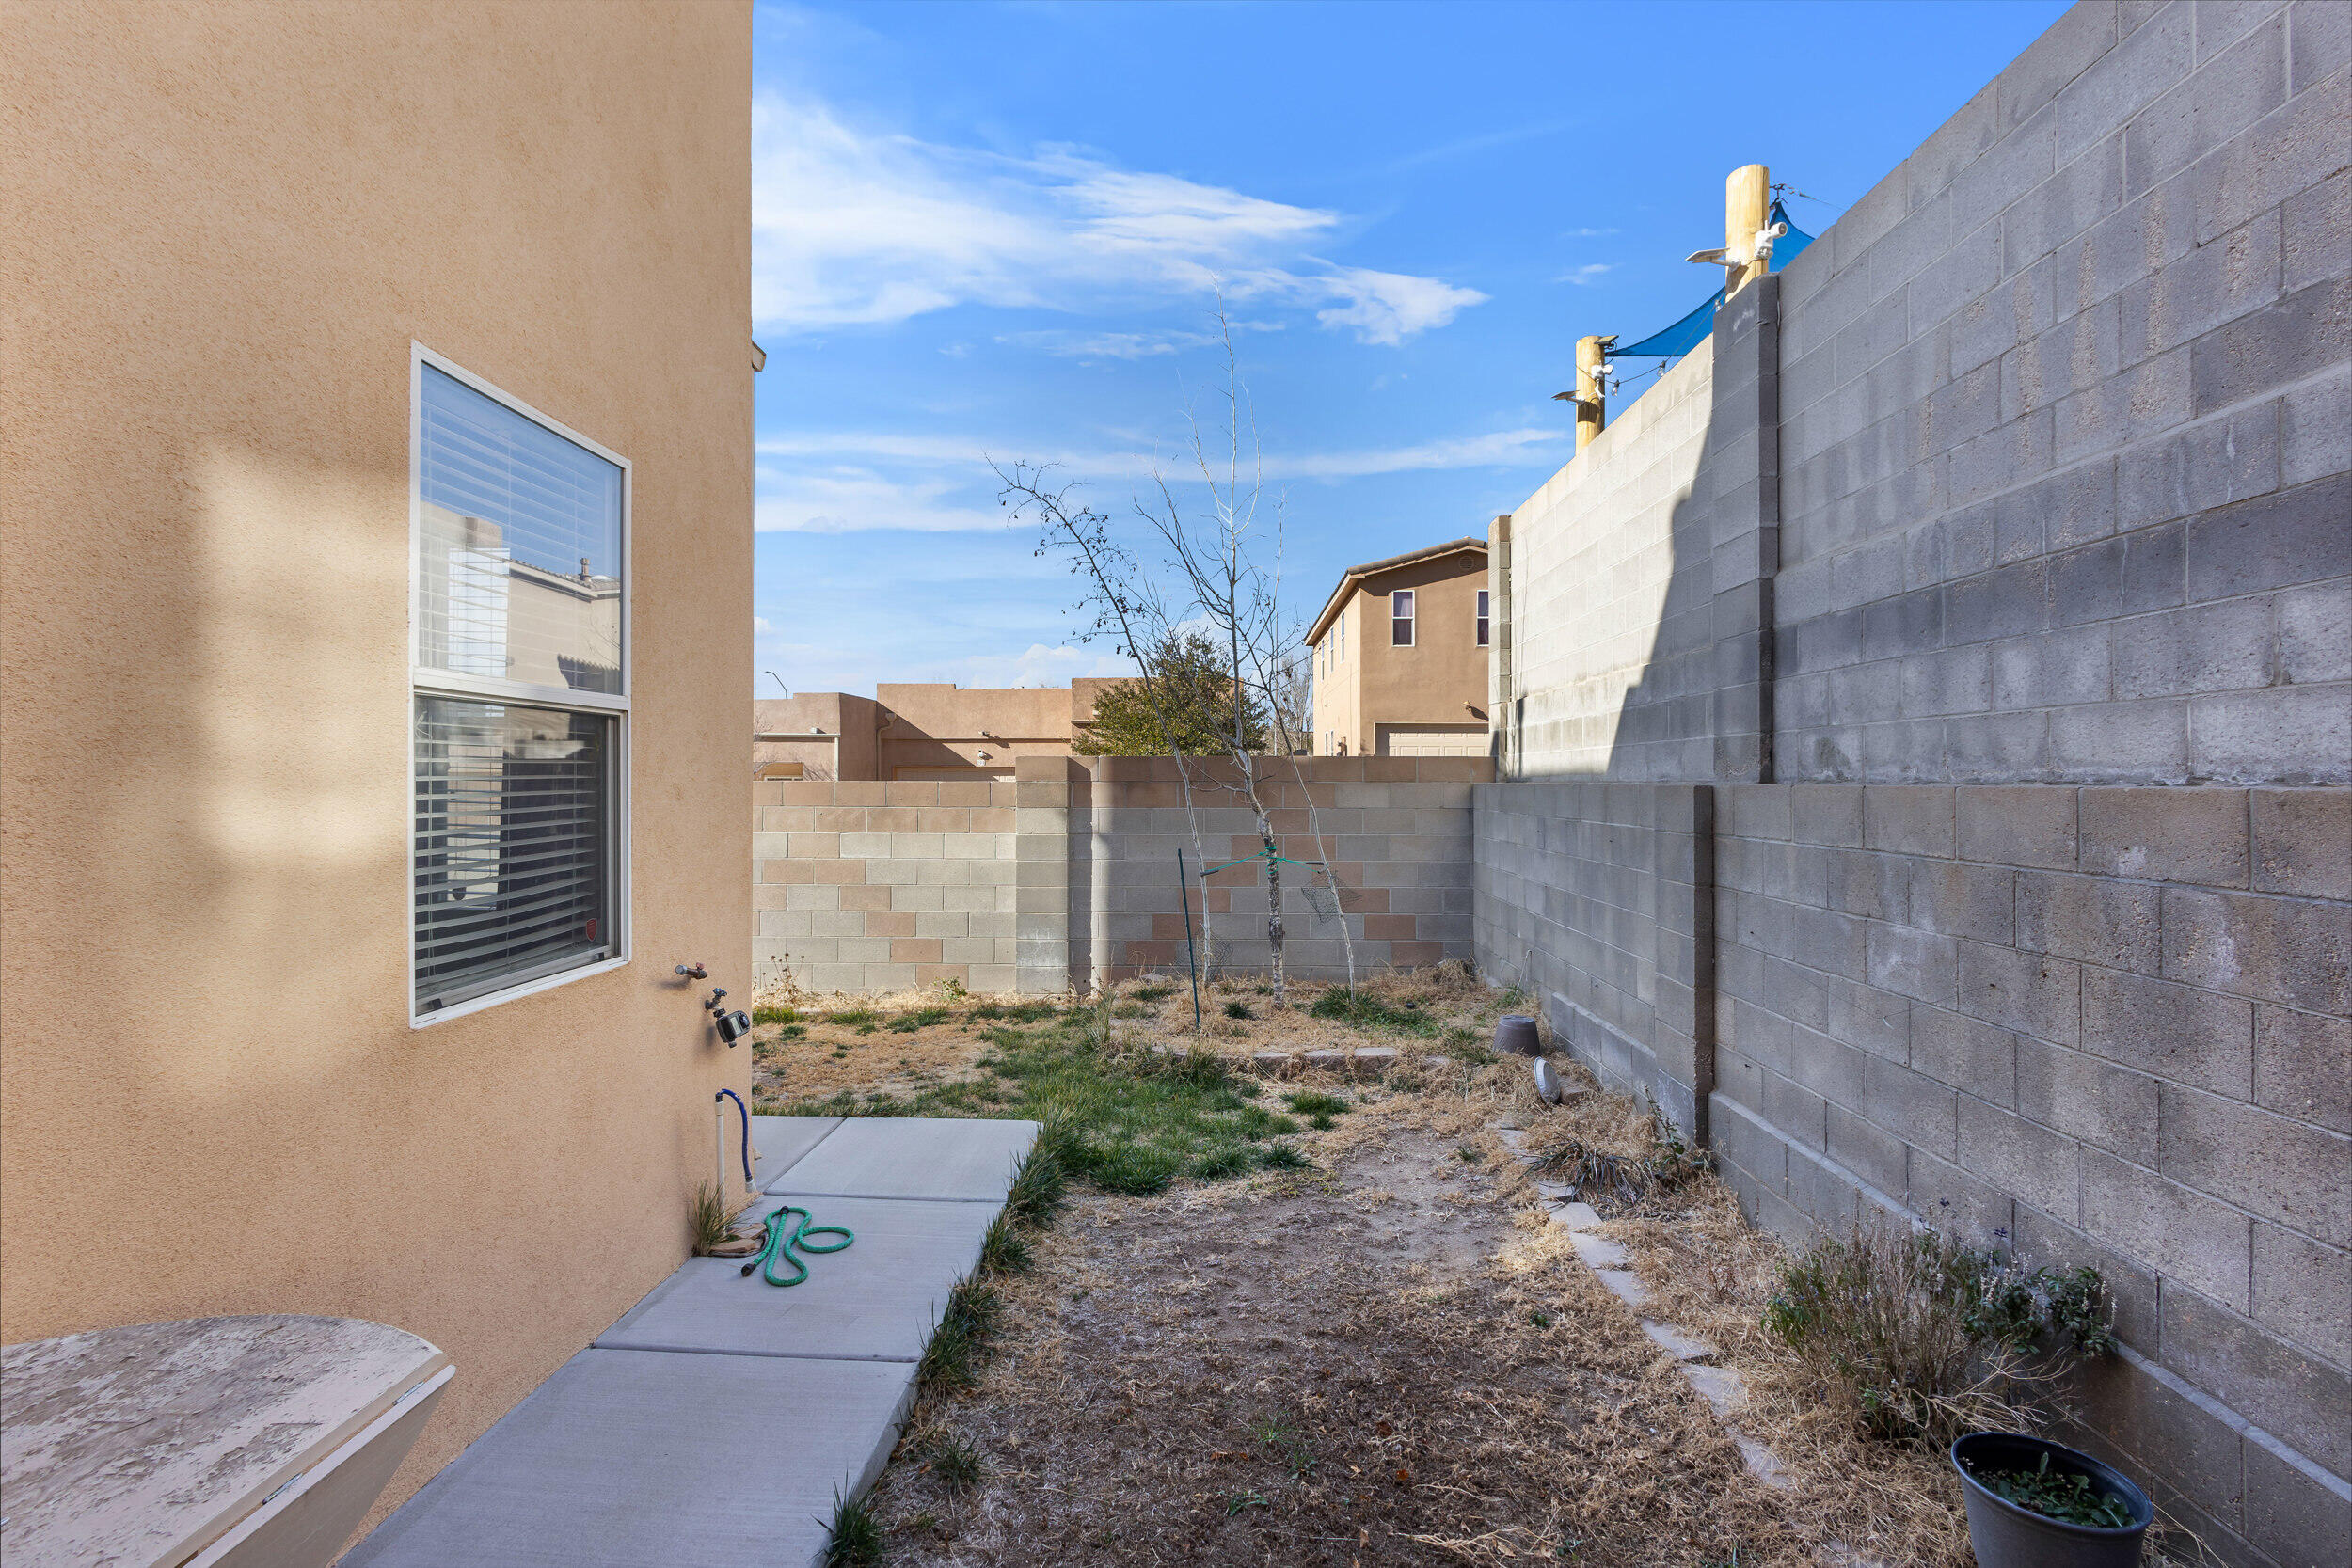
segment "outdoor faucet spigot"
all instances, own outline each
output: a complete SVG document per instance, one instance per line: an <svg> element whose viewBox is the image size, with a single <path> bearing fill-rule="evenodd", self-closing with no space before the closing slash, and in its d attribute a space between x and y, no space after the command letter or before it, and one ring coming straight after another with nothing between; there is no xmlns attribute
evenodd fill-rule
<svg viewBox="0 0 2352 1568"><path fill-rule="evenodd" d="M679 976L699 980L707 977L707 969L700 962L690 965L682 964L675 966L675 974Z"/></svg>
<svg viewBox="0 0 2352 1568"><path fill-rule="evenodd" d="M717 1011L720 1002L728 994L723 989L714 988L711 995L703 1005L706 1011Z"/></svg>

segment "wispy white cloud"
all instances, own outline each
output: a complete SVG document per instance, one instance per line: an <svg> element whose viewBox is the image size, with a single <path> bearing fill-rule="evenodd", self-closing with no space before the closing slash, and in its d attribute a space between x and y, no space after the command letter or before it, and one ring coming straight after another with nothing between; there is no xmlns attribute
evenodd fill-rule
<svg viewBox="0 0 2352 1568"><path fill-rule="evenodd" d="M755 516L758 531L834 533L892 530L930 532L962 532L1004 529L1008 514L992 503L995 486L988 454L1020 450L1015 443L988 444L972 438L879 432L762 437L759 465ZM1267 453L1262 467L1265 479L1333 481L1392 473L1530 465L1547 460L1546 449L1567 438L1556 428L1522 427L1412 444L1320 452ZM1065 451L1028 454L1028 461L1049 463L1057 477L1073 482L1135 483L1150 471L1150 460L1132 452ZM1181 484L1185 469L1169 465Z"/></svg>
<svg viewBox="0 0 2352 1568"><path fill-rule="evenodd" d="M1406 446L1269 458L1266 467L1268 476L1335 480L1401 472L1527 465L1545 459L1541 448L1567 438L1555 429L1526 427Z"/></svg>
<svg viewBox="0 0 2352 1568"><path fill-rule="evenodd" d="M1581 286L1591 285L1614 267L1614 263L1590 263L1569 269L1554 280Z"/></svg>
<svg viewBox="0 0 2352 1568"><path fill-rule="evenodd" d="M762 92L754 104L753 312L763 327L789 332L898 321L962 303L1082 311L1150 299L1198 298L1221 288L1231 301L1311 309L1325 326L1352 329L1362 342L1391 344L1444 325L1486 295L1434 278L1334 264L1317 254L1342 229L1340 213L1274 201L1167 174L1125 170L1085 150L1051 146L1022 158L857 130L819 104Z"/></svg>
<svg viewBox="0 0 2352 1568"><path fill-rule="evenodd" d="M787 471L763 466L758 471L754 517L755 531L838 533L890 530L928 532L973 531L1006 529L1007 515L997 507L973 505L961 493L970 487L960 481L944 477L896 477L869 467L833 466Z"/></svg>
<svg viewBox="0 0 2352 1568"><path fill-rule="evenodd" d="M1600 228L1584 227L1563 230L1563 238L1593 238L1615 236L1621 231L1615 228Z"/></svg>
<svg viewBox="0 0 2352 1568"><path fill-rule="evenodd" d="M1165 329L1130 332L1041 329L998 335L997 343L1034 348L1059 357L1136 359L1175 354L1187 349L1213 346L1221 341L1216 333L1203 330ZM1229 324L1234 333L1271 332L1283 330L1282 322L1233 320Z"/></svg>

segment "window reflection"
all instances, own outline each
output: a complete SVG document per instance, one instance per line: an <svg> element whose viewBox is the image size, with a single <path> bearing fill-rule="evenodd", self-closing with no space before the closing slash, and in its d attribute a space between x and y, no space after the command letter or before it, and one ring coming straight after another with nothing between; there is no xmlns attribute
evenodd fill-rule
<svg viewBox="0 0 2352 1568"><path fill-rule="evenodd" d="M622 472L618 467L428 366L422 370L418 663L424 668L565 689L619 693L621 659Z"/></svg>

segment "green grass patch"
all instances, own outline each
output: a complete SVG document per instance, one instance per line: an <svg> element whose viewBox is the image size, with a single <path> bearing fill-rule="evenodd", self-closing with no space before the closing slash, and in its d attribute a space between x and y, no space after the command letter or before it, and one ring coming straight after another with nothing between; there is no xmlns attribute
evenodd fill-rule
<svg viewBox="0 0 2352 1568"><path fill-rule="evenodd" d="M1252 1019L1256 1016L1249 1004L1234 999L1224 1004L1223 1011L1226 1018L1235 1020L1246 1020Z"/></svg>
<svg viewBox="0 0 2352 1568"><path fill-rule="evenodd" d="M860 1006L825 1015L824 1022L848 1026L873 1025L877 1021L880 1015L870 1007Z"/></svg>
<svg viewBox="0 0 2352 1568"><path fill-rule="evenodd" d="M884 1533L882 1526L864 1497L846 1497L836 1491L824 1558L825 1568L869 1568L883 1561Z"/></svg>
<svg viewBox="0 0 2352 1568"><path fill-rule="evenodd" d="M1305 1116L1343 1114L1352 1108L1350 1102L1343 1098L1319 1091L1309 1090L1292 1093L1286 1096L1286 1101L1292 1111Z"/></svg>
<svg viewBox="0 0 2352 1568"><path fill-rule="evenodd" d="M1339 987L1327 990L1309 1008L1312 1017L1349 1023L1366 1030L1424 1037L1437 1036L1440 1031L1439 1022L1415 1003L1392 1004L1369 992Z"/></svg>
<svg viewBox="0 0 2352 1568"><path fill-rule="evenodd" d="M936 1433L922 1441L915 1452L949 1490L960 1495L968 1494L986 1479L985 1461L977 1448L944 1433Z"/></svg>
<svg viewBox="0 0 2352 1568"><path fill-rule="evenodd" d="M1130 994L1136 1001L1148 1003L1160 1001L1175 993L1178 989L1174 984L1157 982L1136 987Z"/></svg>
<svg viewBox="0 0 2352 1568"><path fill-rule="evenodd" d="M1086 1180L1107 1191L1142 1195L1159 1192L1183 1176L1204 1180L1234 1178L1263 1164L1262 1145L1300 1130L1298 1120L1253 1101L1259 1085L1234 1076L1220 1059L1205 1052L1152 1053L1113 1050L1104 1043L1096 1007L1058 1015L1026 1029L1000 1022L987 1029L978 1076L897 1095L862 1095L850 1091L796 1103L793 1114L818 1116L883 1116L1029 1118L1045 1124L1039 1149L1051 1157L1052 1180ZM1047 1166L1041 1165L1034 1184L1048 1184Z"/></svg>
<svg viewBox="0 0 2352 1568"><path fill-rule="evenodd" d="M944 1006L932 1006L896 1016L889 1021L887 1026L892 1032L910 1033L946 1022L953 1017L951 1010Z"/></svg>
<svg viewBox="0 0 2352 1568"><path fill-rule="evenodd" d="M1119 1003L1113 1009L1113 1017L1120 1019L1139 1019L1156 1016L1156 1009L1135 1000Z"/></svg>
<svg viewBox="0 0 2352 1568"><path fill-rule="evenodd" d="M796 1008L786 1006L765 1006L753 1008L752 1017L755 1024L793 1024L800 1022L800 1015Z"/></svg>

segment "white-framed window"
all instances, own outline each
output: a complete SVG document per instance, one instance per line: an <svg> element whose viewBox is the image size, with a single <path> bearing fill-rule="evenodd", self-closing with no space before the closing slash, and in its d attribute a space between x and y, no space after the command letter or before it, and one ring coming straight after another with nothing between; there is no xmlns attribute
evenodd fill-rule
<svg viewBox="0 0 2352 1568"><path fill-rule="evenodd" d="M411 1021L420 1026L626 962L628 938L628 803L629 462L418 344L412 345L411 617Z"/></svg>
<svg viewBox="0 0 2352 1568"><path fill-rule="evenodd" d="M1490 631L1489 610L1490 604L1489 590L1477 590L1475 596L1475 645L1479 647L1489 647Z"/></svg>
<svg viewBox="0 0 2352 1568"><path fill-rule="evenodd" d="M1398 590L1391 593L1392 647L1409 647L1414 646L1415 592L1411 590Z"/></svg>
<svg viewBox="0 0 2352 1568"><path fill-rule="evenodd" d="M1343 609L1336 620L1338 656L1343 659L1345 651L1346 612Z"/></svg>

